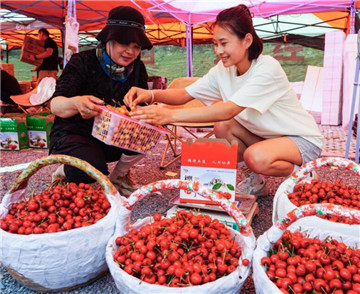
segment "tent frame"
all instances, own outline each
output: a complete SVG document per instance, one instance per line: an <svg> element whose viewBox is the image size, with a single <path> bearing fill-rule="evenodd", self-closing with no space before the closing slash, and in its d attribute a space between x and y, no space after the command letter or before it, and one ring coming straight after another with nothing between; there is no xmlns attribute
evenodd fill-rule
<svg viewBox="0 0 360 294"><path fill-rule="evenodd" d="M359 81L360 67L360 30L359 28L358 35L358 52L356 60L355 73L353 88L352 101L351 106L349 123L348 130L346 145L345 158L349 158L350 142L351 142L352 134L352 128L354 120L355 109L357 93L357 92L359 88L358 109L358 116L360 115L360 85ZM355 148L355 162L359 163L360 141L360 117L358 117L357 125L356 141Z"/></svg>
<svg viewBox="0 0 360 294"><path fill-rule="evenodd" d="M147 23L161 25L161 21L156 21L157 18L171 22L182 22L185 26L185 38L187 58L187 76L193 76L192 61L192 48L194 41L194 28L200 24L213 21L220 10L200 12L190 12L176 7L176 0L167 1L159 0L148 0L144 1L134 0L117 1L122 5L126 2L142 11L146 18ZM316 0L275 1L270 3L259 0L249 0L244 2L249 4L248 6L255 17L271 18L280 14L292 14L337 11L350 11L353 18L357 7L356 0L341 1L327 0L322 1ZM60 29L62 33L61 40L63 41L65 33L63 24L65 20L66 12L66 4L69 2L65 0L53 0L43 1L37 0L28 2L19 0L20 1L8 1L1 4L2 8L8 9L13 12L22 13L30 17L33 17ZM83 15L78 21L84 29L80 28L80 31L91 31L93 27L100 23L104 23L107 17L108 9L103 9L108 4L114 6L113 1L101 1L105 4L99 8L91 5L98 1L82 0L76 0L78 15L82 12L86 11L95 14L95 18L90 19ZM53 11L56 9L61 9L60 18L54 18L41 14L42 9ZM295 29L278 32L278 36L284 36ZM277 20L276 26L288 23ZM310 25L316 27L322 27L320 23ZM33 7L41 8L37 14ZM232 0L227 0L234 5L238 3ZM301 24L300 28L310 26L306 24ZM160 40L160 44L165 44L165 42ZM262 28L258 27L259 31Z"/></svg>

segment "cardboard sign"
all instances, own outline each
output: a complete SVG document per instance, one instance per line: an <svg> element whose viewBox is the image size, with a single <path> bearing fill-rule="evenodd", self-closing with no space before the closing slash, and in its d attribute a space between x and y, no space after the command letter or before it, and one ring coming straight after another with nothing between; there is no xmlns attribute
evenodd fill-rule
<svg viewBox="0 0 360 294"><path fill-rule="evenodd" d="M154 48L150 49L152 50L143 50L141 53L141 59L144 64L153 65L155 64L155 61Z"/></svg>
<svg viewBox="0 0 360 294"><path fill-rule="evenodd" d="M200 138L195 140L189 139L182 144L181 179L190 181L199 182L202 186L207 187L216 191L223 192L225 197L233 201L235 200L236 173L237 171L237 151L238 147L235 141L230 144L226 139L218 139ZM180 190L180 202L216 204L190 191L184 191Z"/></svg>
<svg viewBox="0 0 360 294"><path fill-rule="evenodd" d="M5 150L14 151L28 148L28 139L26 123L26 114L12 114L10 115L6 115L0 118L0 150Z"/></svg>
<svg viewBox="0 0 360 294"><path fill-rule="evenodd" d="M177 197L176 197L170 201L170 203L176 206L194 209L213 211L220 212L224 213L224 209L217 205L212 205L200 203L194 203L180 202L180 199L178 195ZM235 194L235 204L238 209L245 215L247 215L256 201L256 196L252 195Z"/></svg>
<svg viewBox="0 0 360 294"><path fill-rule="evenodd" d="M43 113L34 115L27 117L27 123L29 143L29 148L37 148L42 149L49 148L50 142L49 136L54 120L54 115L47 113Z"/></svg>

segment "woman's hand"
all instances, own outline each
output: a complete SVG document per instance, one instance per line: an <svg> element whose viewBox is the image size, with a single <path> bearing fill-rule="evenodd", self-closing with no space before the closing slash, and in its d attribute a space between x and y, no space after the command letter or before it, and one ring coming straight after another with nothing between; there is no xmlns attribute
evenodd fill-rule
<svg viewBox="0 0 360 294"><path fill-rule="evenodd" d="M78 96L74 97L75 101L75 105L79 113L84 119L88 119L96 116L100 113L100 109L95 105L100 104L104 104L104 101L94 96L88 95L84 95L86 96Z"/></svg>
<svg viewBox="0 0 360 294"><path fill-rule="evenodd" d="M132 107L137 105L138 104L147 102L151 102L152 99L152 95L150 90L146 90L141 88L136 87L132 87L124 97L124 102L128 107Z"/></svg>
<svg viewBox="0 0 360 294"><path fill-rule="evenodd" d="M131 112L130 111L130 116L141 121L154 125L164 125L173 122L173 110L157 105L152 105L148 106L135 108L137 109Z"/></svg>
<svg viewBox="0 0 360 294"><path fill-rule="evenodd" d="M94 96L90 95L85 95L83 96L75 96L71 98L60 96L54 97L51 101L51 112L58 116L62 118L68 118L73 116L79 113L84 119L88 119L98 115L100 113L100 109L96 106L99 104L104 104L104 101Z"/></svg>

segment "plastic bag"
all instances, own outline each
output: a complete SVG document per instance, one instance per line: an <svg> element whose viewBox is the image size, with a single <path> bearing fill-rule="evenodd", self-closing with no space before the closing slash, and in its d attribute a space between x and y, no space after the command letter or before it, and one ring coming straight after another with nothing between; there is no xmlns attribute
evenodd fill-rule
<svg viewBox="0 0 360 294"><path fill-rule="evenodd" d="M107 267L104 254L107 242L114 232L117 215L123 200L114 187L105 176L86 162L70 156L62 155L54 155L42 158L31 163L15 182L10 190L4 197L0 206L0 218L4 217L12 203L16 203L26 195L26 185L28 180L35 171L48 164L62 163L77 167L98 181L111 205L111 208L106 216L93 225L62 232L24 235L14 234L0 229L0 260L3 265L16 280L24 286L37 291L64 290L88 283L102 275L107 271Z"/></svg>
<svg viewBox="0 0 360 294"><path fill-rule="evenodd" d="M56 80L54 78L50 77L44 77L40 82L38 86L37 85L37 89L36 93L32 94L29 98L30 103L35 106L40 105L44 103L50 99L55 91L56 84Z"/></svg>
<svg viewBox="0 0 360 294"><path fill-rule="evenodd" d="M294 186L302 181L311 181L310 172L316 168L324 166L333 166L341 168L345 168L353 172L360 177L360 166L354 162L343 158L331 157L320 158L306 164L300 168L281 184L276 192L273 202L273 212L272 219L273 223L284 217L287 213L296 208L296 206L289 200L288 195L289 193L293 192ZM360 233L360 225L352 225L333 222L315 216L302 219L298 221L298 225L305 226L311 225L315 223L320 228L331 231L352 235L358 237Z"/></svg>
<svg viewBox="0 0 360 294"><path fill-rule="evenodd" d="M78 45L79 41L78 34L79 28L79 24L76 19L75 17L67 17L65 28L65 44L64 65L68 62L73 54L79 52Z"/></svg>
<svg viewBox="0 0 360 294"><path fill-rule="evenodd" d="M242 214L234 203L220 197L218 193L210 189L206 189L196 183L179 180L163 180L142 187L133 193L128 200L120 210L115 234L109 241L106 248L106 260L117 287L123 293L154 293L158 294L162 293L166 294L177 293L204 293L211 294L238 293L243 285L250 271L250 266L242 266L241 262L243 258L252 259L255 241L251 228ZM128 274L120 268L118 264L113 260L113 255L117 249L115 242L116 238L127 233L133 228L139 228L148 223L150 218L140 220L132 225L130 221L131 210L138 201L154 192L165 189L173 189L175 188L194 191L200 195L216 202L233 217L240 227L241 235L238 231L231 230L232 234L242 249L242 254L239 261L240 266L232 273L215 281L201 285L178 288L168 287L151 284L142 281Z"/></svg>
<svg viewBox="0 0 360 294"><path fill-rule="evenodd" d="M319 227L317 223L313 223L312 225L316 224L317 227L300 225L299 221L305 216L319 214L333 214L351 216L358 219L360 222L360 211L347 209L340 206L336 206L329 204L315 204L311 205L308 205L297 208L287 215L285 219L279 221L257 239L257 242L253 257L253 272L252 277L254 281L256 293L260 294L277 293L282 293L279 289L267 276L265 271L265 267L261 265L261 258L267 256L268 251L273 248L273 246L281 237L286 228L293 232L297 231L306 232L311 237L317 237L322 240L329 236L352 247L360 246L359 236L354 236L343 233L334 232L330 230L326 230ZM306 217L306 219L310 219L314 217Z"/></svg>

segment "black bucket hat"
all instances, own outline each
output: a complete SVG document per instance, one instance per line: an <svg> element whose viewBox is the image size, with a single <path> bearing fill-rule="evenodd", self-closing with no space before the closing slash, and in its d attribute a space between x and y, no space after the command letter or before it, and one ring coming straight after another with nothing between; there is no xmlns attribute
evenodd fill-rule
<svg viewBox="0 0 360 294"><path fill-rule="evenodd" d="M140 45L142 49L151 49L153 46L149 39L147 37L145 33L145 20L142 14L137 10L129 6L120 6L114 8L110 10L108 17L107 24L96 37L100 41L104 43L110 40L114 40L121 44L128 44L134 42Z"/></svg>

